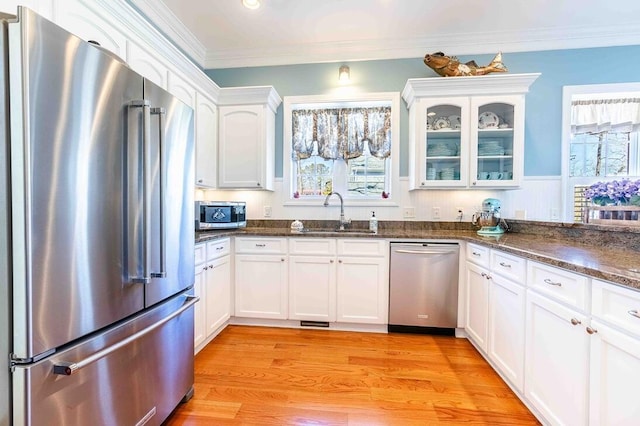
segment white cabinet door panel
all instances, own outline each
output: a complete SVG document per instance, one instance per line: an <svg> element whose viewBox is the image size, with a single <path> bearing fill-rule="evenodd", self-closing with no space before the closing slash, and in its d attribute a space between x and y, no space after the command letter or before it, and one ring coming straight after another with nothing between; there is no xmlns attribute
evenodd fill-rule
<svg viewBox="0 0 640 426"><path fill-rule="evenodd" d="M621 333L597 321L592 321L591 327L598 331L591 336L590 400L590 426L606 426L610 425L623 426L638 425L640 417L640 404L638 400L637 384L640 383L640 340Z"/></svg>
<svg viewBox="0 0 640 426"><path fill-rule="evenodd" d="M531 290L527 290L527 302L525 386L525 396L543 415L550 423L558 425L586 425L588 420L589 366L589 336L585 330L587 317Z"/></svg>

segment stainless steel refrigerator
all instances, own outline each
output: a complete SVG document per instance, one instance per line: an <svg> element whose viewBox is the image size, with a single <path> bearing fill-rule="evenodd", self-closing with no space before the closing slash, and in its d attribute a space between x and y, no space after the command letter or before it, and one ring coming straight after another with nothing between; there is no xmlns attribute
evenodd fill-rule
<svg viewBox="0 0 640 426"><path fill-rule="evenodd" d="M191 395L193 383L193 295L194 272L193 189L193 110L135 72L113 55L72 35L28 9L19 7L16 17L2 17L0 90L3 98L0 131L0 344L2 364L0 400L0 425L123 425L160 424L183 399Z"/></svg>

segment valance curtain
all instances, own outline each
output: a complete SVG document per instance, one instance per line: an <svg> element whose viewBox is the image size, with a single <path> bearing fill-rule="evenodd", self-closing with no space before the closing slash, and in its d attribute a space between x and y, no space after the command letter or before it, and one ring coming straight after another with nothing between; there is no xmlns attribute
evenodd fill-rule
<svg viewBox="0 0 640 426"><path fill-rule="evenodd" d="M581 100L572 102L571 117L571 131L573 134L610 132L631 132L640 130L640 98L623 98L617 99Z"/></svg>
<svg viewBox="0 0 640 426"><path fill-rule="evenodd" d="M304 109L292 111L292 148L293 160L306 159L313 155L317 155L324 159L340 159L347 160L360 157L364 152L367 142L370 154L378 158L388 158L391 153L391 107L373 107L367 108Z"/></svg>

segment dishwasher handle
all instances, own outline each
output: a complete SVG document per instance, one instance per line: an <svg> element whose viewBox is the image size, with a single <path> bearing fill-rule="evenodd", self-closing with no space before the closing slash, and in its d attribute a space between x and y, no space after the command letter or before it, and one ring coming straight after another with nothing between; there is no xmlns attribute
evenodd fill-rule
<svg viewBox="0 0 640 426"><path fill-rule="evenodd" d="M395 253L408 254L451 254L456 253L457 250L428 250L430 251L424 250L412 250L402 249L398 249L394 251Z"/></svg>

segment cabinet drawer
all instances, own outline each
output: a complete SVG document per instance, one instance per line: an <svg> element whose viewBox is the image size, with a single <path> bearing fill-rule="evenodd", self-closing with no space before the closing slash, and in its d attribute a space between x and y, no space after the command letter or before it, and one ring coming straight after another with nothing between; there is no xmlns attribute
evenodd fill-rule
<svg viewBox="0 0 640 426"><path fill-rule="evenodd" d="M522 258L498 251L494 250L491 250L491 271L518 283L524 283L526 280L526 260Z"/></svg>
<svg viewBox="0 0 640 426"><path fill-rule="evenodd" d="M592 285L592 315L619 327L625 331L640 335L640 292L597 280L593 280Z"/></svg>
<svg viewBox="0 0 640 426"><path fill-rule="evenodd" d="M206 260L206 243L203 243L195 245L195 265L198 265L205 262Z"/></svg>
<svg viewBox="0 0 640 426"><path fill-rule="evenodd" d="M328 238L289 238L289 253L293 255L336 255L336 240Z"/></svg>
<svg viewBox="0 0 640 426"><path fill-rule="evenodd" d="M351 238L347 239L337 239L337 247L338 255L349 256L366 256L383 257L388 255L388 245L386 241L382 240L371 240L355 238Z"/></svg>
<svg viewBox="0 0 640 426"><path fill-rule="evenodd" d="M230 253L230 238L224 238L223 239L207 242L207 260L212 260L221 257Z"/></svg>
<svg viewBox="0 0 640 426"><path fill-rule="evenodd" d="M552 267L531 261L528 262L527 281L528 286L540 292L584 311L587 307L587 303L589 287L587 277L558 268Z"/></svg>
<svg viewBox="0 0 640 426"><path fill-rule="evenodd" d="M466 243L466 256L467 260L472 262L480 266L489 267L490 263L490 249L482 246L470 243Z"/></svg>
<svg viewBox="0 0 640 426"><path fill-rule="evenodd" d="M235 253L268 254L285 254L287 250L287 240L284 238L267 238L237 237L235 241Z"/></svg>

